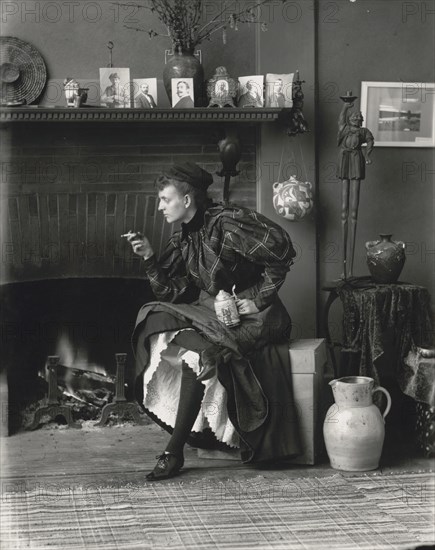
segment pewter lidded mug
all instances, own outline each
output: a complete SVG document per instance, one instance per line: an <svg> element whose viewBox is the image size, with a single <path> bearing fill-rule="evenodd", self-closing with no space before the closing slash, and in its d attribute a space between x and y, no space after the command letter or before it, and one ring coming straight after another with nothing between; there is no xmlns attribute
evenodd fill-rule
<svg viewBox="0 0 435 550"><path fill-rule="evenodd" d="M374 380L368 377L360 376L351 376L330 381L334 397L335 403L329 408L323 426L324 439L331 465L334 469L348 471L366 471L376 469L379 465L385 434L384 420L391 407L391 397L387 390L379 386L374 388ZM387 405L383 415L373 402L372 395L378 391L383 392L387 399Z"/></svg>
<svg viewBox="0 0 435 550"><path fill-rule="evenodd" d="M234 297L228 293L221 289L215 298L214 306L217 318L224 324L229 327L239 326L240 322L238 311Z"/></svg>

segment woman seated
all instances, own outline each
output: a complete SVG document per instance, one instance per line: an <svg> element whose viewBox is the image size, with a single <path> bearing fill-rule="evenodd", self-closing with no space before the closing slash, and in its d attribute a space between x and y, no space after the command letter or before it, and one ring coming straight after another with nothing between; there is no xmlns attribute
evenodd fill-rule
<svg viewBox="0 0 435 550"><path fill-rule="evenodd" d="M143 403L150 416L172 434L154 469L146 478L151 481L166 479L178 474L184 463L183 449L186 442L199 447L238 448L244 463L287 458L299 454L297 425L291 385L288 345L292 322L277 293L293 261L295 254L290 238L282 228L255 211L240 207L211 204L207 196L207 189L213 180L211 175L192 162L174 166L157 179L159 207L168 223L181 222L181 229L173 234L158 261L146 236L136 233L128 236L134 252L143 258L147 276L157 301L146 304L139 312L133 337L136 362L136 376L144 372ZM227 326L217 318L214 307L215 296L222 290L231 293L234 288L237 295L236 303L241 322L238 326Z"/></svg>

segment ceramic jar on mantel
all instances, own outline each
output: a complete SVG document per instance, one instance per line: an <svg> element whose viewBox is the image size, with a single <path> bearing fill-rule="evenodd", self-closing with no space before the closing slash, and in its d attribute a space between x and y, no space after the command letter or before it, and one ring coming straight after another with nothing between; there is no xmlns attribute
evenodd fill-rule
<svg viewBox="0 0 435 550"><path fill-rule="evenodd" d="M405 252L405 243L401 241L391 241L392 234L380 234L380 240L374 241L369 241L365 244L367 252L367 264L370 272L375 282L387 284L390 283L395 283L398 279L403 268L406 259Z"/></svg>

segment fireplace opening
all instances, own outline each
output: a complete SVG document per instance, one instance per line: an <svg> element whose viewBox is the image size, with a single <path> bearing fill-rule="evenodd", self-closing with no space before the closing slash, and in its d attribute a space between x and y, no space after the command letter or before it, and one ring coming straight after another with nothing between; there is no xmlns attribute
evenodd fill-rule
<svg viewBox="0 0 435 550"><path fill-rule="evenodd" d="M27 407L46 396L47 387L43 377L48 356L58 355L61 368L81 369L91 374L87 377L95 388L103 376L115 377L116 371L115 353L127 353L127 368L132 368L134 360L130 341L137 314L142 305L154 299L148 281L144 279L100 278L71 278L6 284L0 287L1 309L1 369L7 372L9 409L8 422L9 434L16 433L22 426L22 412ZM68 392L75 391L70 384Z"/></svg>

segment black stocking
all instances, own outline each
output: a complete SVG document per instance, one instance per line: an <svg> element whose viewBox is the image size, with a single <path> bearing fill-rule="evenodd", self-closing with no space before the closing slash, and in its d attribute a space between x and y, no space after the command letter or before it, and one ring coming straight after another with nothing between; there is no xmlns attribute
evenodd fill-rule
<svg viewBox="0 0 435 550"><path fill-rule="evenodd" d="M191 431L193 425L199 413L204 393L204 387L202 383L197 380L196 375L192 369L183 361L182 364L182 373L179 402L175 424L172 435L165 451L178 456L182 456L185 443Z"/></svg>

